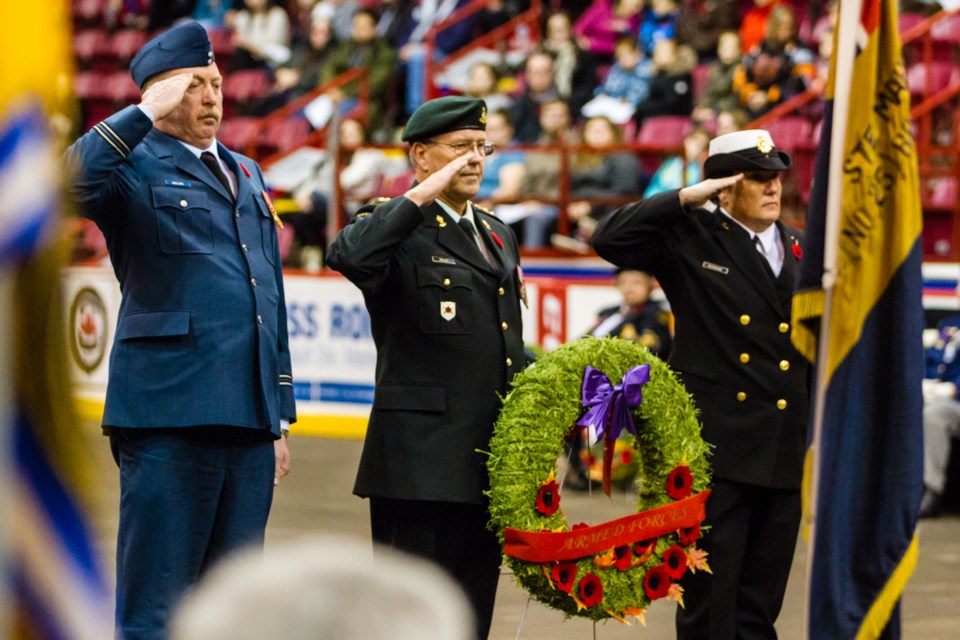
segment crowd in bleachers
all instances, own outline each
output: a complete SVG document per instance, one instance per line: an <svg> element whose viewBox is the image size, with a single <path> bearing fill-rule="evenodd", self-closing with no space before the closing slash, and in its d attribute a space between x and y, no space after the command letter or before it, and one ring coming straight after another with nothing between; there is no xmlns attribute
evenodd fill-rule
<svg viewBox="0 0 960 640"><path fill-rule="evenodd" d="M209 30L220 68L224 75L224 121L219 137L225 145L263 157L298 147L335 120L354 121L361 129L364 143L394 144L410 111L432 94L460 93L483 98L496 118L498 153L515 146L511 153L490 157L483 201L512 220L528 251L549 245L583 251L595 221L621 199L679 186L698 178L706 141L717 132L739 128L802 92L823 87L828 69L837 2L794 0L596 0L590 3L561 0L201 0L74 0L76 86L87 128L139 95L126 70L130 59L150 35L180 20L198 20ZM797 176L784 194L788 213L807 196L819 126L818 100L784 122L768 124L778 145L795 154ZM297 205L315 221L326 220L331 162L290 190ZM393 183L388 196L406 184L402 170L347 186L346 206ZM906 22L938 8L934 2L902 2ZM492 47L476 46L479 37L506 25L508 35ZM258 123L284 105L298 107L268 128ZM345 71L363 69L363 78L332 87ZM933 81L939 87L953 79L957 65L952 65ZM345 167L370 157L348 147ZM532 7L540 9L535 31L522 19ZM297 234L299 244L322 242L322 233ZM556 144L572 148L566 161L560 160Z"/></svg>

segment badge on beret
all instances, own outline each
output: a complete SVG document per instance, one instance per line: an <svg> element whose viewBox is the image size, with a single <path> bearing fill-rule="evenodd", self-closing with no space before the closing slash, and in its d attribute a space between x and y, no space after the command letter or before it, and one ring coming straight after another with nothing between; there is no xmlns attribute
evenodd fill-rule
<svg viewBox="0 0 960 640"><path fill-rule="evenodd" d="M762 153L767 154L772 151L773 147L769 139L764 136L759 136L757 143L757 149Z"/></svg>
<svg viewBox="0 0 960 640"><path fill-rule="evenodd" d="M283 228L283 224L269 196L265 190L261 190L261 193L270 212L277 226L281 229Z"/></svg>
<svg viewBox="0 0 960 640"><path fill-rule="evenodd" d="M484 105L481 110L481 113L479 119L479 123L483 125L486 125L487 121L487 117L486 106Z"/></svg>

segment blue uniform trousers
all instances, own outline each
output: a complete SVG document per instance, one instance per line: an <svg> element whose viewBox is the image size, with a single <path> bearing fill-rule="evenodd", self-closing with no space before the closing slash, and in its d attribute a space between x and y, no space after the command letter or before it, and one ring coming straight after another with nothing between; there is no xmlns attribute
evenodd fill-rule
<svg viewBox="0 0 960 640"><path fill-rule="evenodd" d="M120 466L120 514L117 551L117 636L129 640L162 640L171 613L181 595L216 561L239 547L262 544L273 493L275 467L273 437L268 431L223 427L113 429L110 433Z"/></svg>

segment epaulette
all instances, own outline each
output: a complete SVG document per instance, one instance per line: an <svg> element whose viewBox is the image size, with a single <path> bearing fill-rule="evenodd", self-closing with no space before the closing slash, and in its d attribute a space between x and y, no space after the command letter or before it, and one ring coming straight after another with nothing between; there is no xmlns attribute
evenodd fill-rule
<svg viewBox="0 0 960 640"><path fill-rule="evenodd" d="M496 214L491 210L481 206L475 203L471 202L471 206L476 209L488 215L496 217Z"/></svg>
<svg viewBox="0 0 960 640"><path fill-rule="evenodd" d="M377 197L370 200L365 204L360 207L354 215L355 219L366 217L379 205L392 200L388 197Z"/></svg>

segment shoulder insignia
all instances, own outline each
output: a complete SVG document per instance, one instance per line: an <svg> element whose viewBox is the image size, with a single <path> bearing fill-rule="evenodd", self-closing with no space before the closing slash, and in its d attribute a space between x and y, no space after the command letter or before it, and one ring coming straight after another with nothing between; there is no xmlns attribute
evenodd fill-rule
<svg viewBox="0 0 960 640"><path fill-rule="evenodd" d="M495 216L494 212L490 210L475 203L471 202L471 206L475 209L492 216Z"/></svg>
<svg viewBox="0 0 960 640"><path fill-rule="evenodd" d="M380 196L382 197L377 197L372 199L368 201L367 205L378 205L391 200L391 198L384 196Z"/></svg>
<svg viewBox="0 0 960 640"><path fill-rule="evenodd" d="M355 218L362 218L370 215L370 211L360 211L362 212L358 212L355 216Z"/></svg>
<svg viewBox="0 0 960 640"><path fill-rule="evenodd" d="M491 225L486 221L487 220L481 219L481 222L483 225L487 230L491 230L492 229Z"/></svg>

